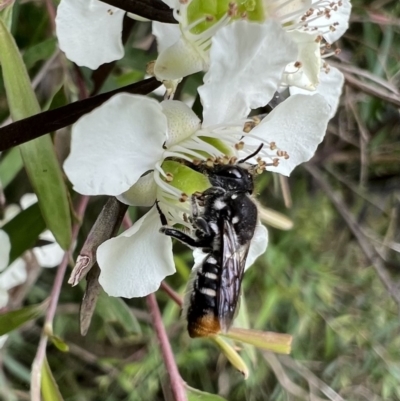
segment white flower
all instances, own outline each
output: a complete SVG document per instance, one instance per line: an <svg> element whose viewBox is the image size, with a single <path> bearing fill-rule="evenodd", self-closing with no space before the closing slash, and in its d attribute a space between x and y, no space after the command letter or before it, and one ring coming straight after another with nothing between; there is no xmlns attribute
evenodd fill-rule
<svg viewBox="0 0 400 401"><path fill-rule="evenodd" d="M0 229L0 310L6 306L9 298L8 291L13 288L25 282L27 275L25 267L25 263L22 259L18 259L9 266L9 256L11 248L11 244L8 236L6 232ZM0 336L0 350L9 336L5 335Z"/></svg>
<svg viewBox="0 0 400 401"><path fill-rule="evenodd" d="M153 21L153 33L157 39L159 54L154 67L155 76L160 80L176 80L198 71L207 70L210 62L209 52L211 47L211 40L217 31L233 20L241 18L251 21L267 21L272 18L277 21L290 33L292 39L298 44L298 54L287 67L283 81L285 85L295 85L308 90L315 90L319 81L318 77L322 67L320 43L323 38L328 44L334 43L347 29L351 8L350 0L329 1L325 0L265 0L259 3L252 2L228 3L224 14L222 4L220 8L206 7L207 1L200 5L194 0L182 2L177 1L174 8L174 16L179 22L179 28L171 25ZM214 10L216 15L212 15L210 10Z"/></svg>
<svg viewBox="0 0 400 401"><path fill-rule="evenodd" d="M39 235L39 239L48 243L31 249L39 265L44 268L52 268L58 266L61 262L65 252L56 241L54 236L50 230L45 230ZM20 204L22 209L26 209L30 206L34 204L38 201L36 194L32 193L27 193L22 196L20 200Z"/></svg>
<svg viewBox="0 0 400 401"><path fill-rule="evenodd" d="M0 229L0 310L7 305L9 298L8 291L15 287L24 283L27 279L26 262L21 258L17 258L14 262L9 265L9 258L11 247L9 236L4 230ZM53 267L59 264L64 253L60 246L55 241L54 237L48 229L41 234L39 238L51 242L50 244L33 248L32 250L40 266L45 267ZM0 227L20 213L21 209L17 204L11 204L5 208L4 218L0 223ZM20 203L23 209L27 208L38 200L35 194L26 194L21 198ZM6 334L0 337L0 347L1 349L8 337Z"/></svg>
<svg viewBox="0 0 400 401"><path fill-rule="evenodd" d="M0 309L6 306L8 302L8 291L13 288L25 282L27 276L25 268L25 263L22 259L18 259L9 266L9 256L11 248L11 244L8 236L5 231L0 229Z"/></svg>
<svg viewBox="0 0 400 401"><path fill-rule="evenodd" d="M47 243L45 244L31 249L39 265L45 268L51 268L59 265L60 264L65 252L57 243L53 235L49 230L46 230L39 235L39 240L45 241ZM22 209L26 209L38 201L37 196L33 193L27 193L22 196L20 200L20 206L17 204L10 204L5 208L4 219L0 221L0 227L1 227L20 213Z"/></svg>
<svg viewBox="0 0 400 401"><path fill-rule="evenodd" d="M203 119L202 123L189 107L179 101L165 101L160 104L144 96L119 94L79 120L73 127L71 153L63 166L76 191L89 195L117 195L120 200L133 205L152 206L156 198L171 224L179 223L191 227L183 220L183 213L191 212L188 197L192 192L205 190L204 176L170 159L175 158L191 161L195 159L201 161L211 156L236 155L239 148L241 154L249 154L263 142L265 146L259 154L263 159L268 170L288 175L295 166L311 158L324 135L329 117L329 107L320 95L310 96L296 95L281 104L247 134L243 130L244 126L252 129L254 122L246 117L251 109L266 105L275 92L286 65L296 52L296 48L279 25L273 21L263 24L251 24L239 21L222 28L213 38L210 68L199 91L203 106ZM174 273L171 239L158 231L161 225L157 211L154 207L121 236L106 241L98 248L97 259L101 270L100 283L109 295L129 297L144 296L156 290L165 276ZM251 262L266 249L266 230L258 229L252 242L249 258Z"/></svg>

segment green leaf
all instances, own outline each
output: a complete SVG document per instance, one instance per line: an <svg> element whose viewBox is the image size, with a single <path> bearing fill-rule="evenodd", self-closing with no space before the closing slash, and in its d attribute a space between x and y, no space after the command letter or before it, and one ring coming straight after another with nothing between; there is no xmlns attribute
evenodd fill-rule
<svg viewBox="0 0 400 401"><path fill-rule="evenodd" d="M35 65L39 61L48 60L56 50L56 38L49 38L27 49L23 56L23 60L27 70Z"/></svg>
<svg viewBox="0 0 400 401"><path fill-rule="evenodd" d="M186 387L187 393L189 401L226 401L226 399L214 394L207 393L191 387L187 386Z"/></svg>
<svg viewBox="0 0 400 401"><path fill-rule="evenodd" d="M28 176L38 198L40 208L47 226L51 230L60 246L65 249L69 247L71 239L71 219L66 189L50 135L46 135L20 146L21 153ZM41 111L31 85L26 69L14 40L2 21L0 19L0 60L5 84L8 103L12 117L14 121L31 116Z"/></svg>
<svg viewBox="0 0 400 401"><path fill-rule="evenodd" d="M67 352L69 351L69 347L68 345L63 339L58 336L54 335L50 335L49 338L50 340L56 348L62 352Z"/></svg>
<svg viewBox="0 0 400 401"><path fill-rule="evenodd" d="M96 307L100 311L102 316L105 321L112 322L119 322L126 331L133 333L141 333L140 325L136 318L123 300L119 298L111 297L107 296L103 291L99 296Z"/></svg>
<svg viewBox="0 0 400 401"><path fill-rule="evenodd" d="M0 164L0 183L5 189L8 185L15 177L22 168L23 167L23 163L20 152L18 148L13 148L5 154L5 156L1 159Z"/></svg>
<svg viewBox="0 0 400 401"><path fill-rule="evenodd" d="M8 312L0 315L0 335L4 335L17 328L28 321L36 319L44 314L46 310L48 305L47 301L40 304L28 306L18 310Z"/></svg>
<svg viewBox="0 0 400 401"><path fill-rule="evenodd" d="M42 369L41 386L41 390L43 398L43 401L63 401L63 398L60 392L57 384L51 371L50 367L48 363L47 358L45 358Z"/></svg>
<svg viewBox="0 0 400 401"><path fill-rule="evenodd" d="M32 248L35 244L39 234L45 230L46 226L37 203L24 210L7 223L2 229L8 234L11 243L10 260L10 264L27 250Z"/></svg>
<svg viewBox="0 0 400 401"><path fill-rule="evenodd" d="M11 30L13 15L13 9L15 1L13 0L9 1L5 1L3 0L0 4L0 8L2 8L0 12L0 19L2 19L5 25L9 31ZM10 3L4 8L3 8L5 3Z"/></svg>

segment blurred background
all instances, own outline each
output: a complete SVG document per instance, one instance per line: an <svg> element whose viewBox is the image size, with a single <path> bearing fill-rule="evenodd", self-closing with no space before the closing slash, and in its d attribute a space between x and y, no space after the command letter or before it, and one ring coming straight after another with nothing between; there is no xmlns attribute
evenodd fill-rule
<svg viewBox="0 0 400 401"><path fill-rule="evenodd" d="M241 312L238 320L251 328L292 334L294 338L291 356L281 356L245 347L241 353L250 368L250 377L245 381L209 339L189 339L177 305L161 290L156 295L180 373L189 386L215 395L192 396L194 400L305 401L338 400L361 401L400 400L400 116L400 2L396 0L354 1L349 31L334 45L342 51L327 61L345 74L346 82L337 115L331 121L324 141L311 161L297 168L288 180L265 172L257 181L257 198L263 207L272 209L287 217L287 231L268 226L270 238L268 249L245 274ZM168 382L154 331L144 299L120 300L101 292L87 336L80 336L79 311L85 287L85 281L74 287L69 286L65 278L54 322L54 332L61 342L54 341L47 347L47 359L64 401L169 400ZM156 59L156 45L148 22L125 21L125 58L95 72L75 66L59 51L54 33L54 14L57 4L51 0L35 1L25 0L15 3L11 30L23 57L42 109L53 108L78 100L82 93L97 90L105 92L143 79L147 62ZM0 351L0 400L29 400L30 369L37 350L43 323L43 316L12 332ZM25 283L11 290L7 310L40 303L50 295L56 270L41 267L35 254L29 251L24 254L28 275ZM15 151L7 151L0 154L1 214L3 220L10 205L21 205L22 195L33 192ZM174 245L177 273L165 281L182 295L192 264L191 251L179 244ZM76 256L107 198L90 198L78 238ZM185 79L178 92L179 99L193 101L203 75L199 73ZM70 128L52 134L60 162L68 155ZM0 76L0 125L11 123L3 81ZM147 209L129 209L133 222ZM35 244L40 247L49 243L39 239Z"/></svg>

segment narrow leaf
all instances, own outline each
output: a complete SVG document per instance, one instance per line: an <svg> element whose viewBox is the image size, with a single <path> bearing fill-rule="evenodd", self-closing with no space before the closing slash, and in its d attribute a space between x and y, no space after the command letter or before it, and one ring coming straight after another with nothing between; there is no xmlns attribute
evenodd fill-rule
<svg viewBox="0 0 400 401"><path fill-rule="evenodd" d="M29 321L37 318L42 316L46 310L48 305L47 301L40 304L28 306L21 309L0 314L0 335L4 335L17 328L23 324Z"/></svg>
<svg viewBox="0 0 400 401"><path fill-rule="evenodd" d="M8 185L15 177L22 168L23 167L23 163L20 152L18 148L13 148L1 159L0 164L0 182L5 189Z"/></svg>
<svg viewBox="0 0 400 401"><path fill-rule="evenodd" d="M219 336L210 336L210 339L218 346L225 356L236 369L243 375L246 380L249 375L249 371L245 362L232 346Z"/></svg>
<svg viewBox="0 0 400 401"><path fill-rule="evenodd" d="M226 399L214 394L207 393L191 387L190 386L186 386L187 393L189 401L226 401Z"/></svg>
<svg viewBox="0 0 400 401"><path fill-rule="evenodd" d="M22 158L31 183L38 197L40 208L47 226L53 233L58 243L65 249L69 247L71 236L71 220L66 189L50 135L46 135L35 140L20 146ZM30 116L40 112L40 108L31 85L26 69L14 40L2 21L0 19L0 59L6 90L7 98L11 114L14 121Z"/></svg>
<svg viewBox="0 0 400 401"><path fill-rule="evenodd" d="M125 330L131 333L141 333L140 325L135 317L125 302L121 298L109 297L104 292L101 293L97 303L98 309L101 313L104 320L110 322L119 322Z"/></svg>
<svg viewBox="0 0 400 401"><path fill-rule="evenodd" d="M67 352L69 351L69 347L67 343L61 338L58 336L54 335L50 335L49 338L50 340L56 348L62 352Z"/></svg>
<svg viewBox="0 0 400 401"><path fill-rule="evenodd" d="M63 398L60 392L57 384L51 371L50 367L48 363L47 358L45 358L42 369L41 386L41 390L43 398L43 401L63 401Z"/></svg>
<svg viewBox="0 0 400 401"><path fill-rule="evenodd" d="M233 340L242 342L253 345L257 348L284 354L289 354L291 351L291 346L293 338L291 335L287 334L271 332L265 332L257 330L253 330L238 328L232 328L226 333L221 333L221 337L222 336L229 338Z"/></svg>
<svg viewBox="0 0 400 401"><path fill-rule="evenodd" d="M8 234L11 243L10 262L11 263L20 256L27 250L33 248L40 233L43 232L46 226L37 203L24 210L7 223L2 229Z"/></svg>

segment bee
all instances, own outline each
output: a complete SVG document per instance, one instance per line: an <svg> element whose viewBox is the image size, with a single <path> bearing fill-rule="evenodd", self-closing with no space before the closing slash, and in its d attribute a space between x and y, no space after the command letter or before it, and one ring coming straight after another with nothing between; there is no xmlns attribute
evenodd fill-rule
<svg viewBox="0 0 400 401"><path fill-rule="evenodd" d="M166 226L166 218L159 209L163 226L159 231L178 240L192 248L199 248L206 254L201 263L196 264L192 271L187 287L182 310L183 317L187 319L189 337L204 337L228 331L232 324L235 317L240 296L241 285L250 244L254 234L258 218L257 208L251 197L254 190L254 178L255 166L245 162L261 150L262 145L255 153L235 164L221 164L210 167L206 165L201 166L197 169L207 176L212 186L202 193L196 193L191 196L191 215L190 220L193 226L193 237L181 230Z"/></svg>

